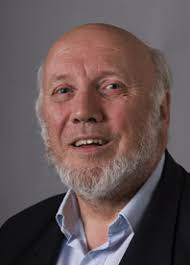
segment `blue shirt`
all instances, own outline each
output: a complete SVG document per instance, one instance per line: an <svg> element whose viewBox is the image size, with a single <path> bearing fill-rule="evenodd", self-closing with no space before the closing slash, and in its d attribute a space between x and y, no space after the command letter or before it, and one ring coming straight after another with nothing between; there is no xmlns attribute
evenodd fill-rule
<svg viewBox="0 0 190 265"><path fill-rule="evenodd" d="M116 219L109 225L108 234L108 241L95 249L88 251L87 247L85 234L81 219L80 218L79 209L76 197L73 191L69 190L63 200L56 215L56 220L62 232L65 236L58 260L56 265L118 265L127 249L134 235L143 214L147 206L151 199L154 190L160 178L163 167L165 157L164 154L157 167L151 176L139 190L135 195L119 213Z"/></svg>

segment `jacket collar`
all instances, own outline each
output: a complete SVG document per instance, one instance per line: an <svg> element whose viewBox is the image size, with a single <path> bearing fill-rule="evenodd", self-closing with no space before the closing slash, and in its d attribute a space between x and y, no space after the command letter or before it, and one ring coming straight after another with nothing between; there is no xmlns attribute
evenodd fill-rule
<svg viewBox="0 0 190 265"><path fill-rule="evenodd" d="M179 205L181 192L183 187L184 177L182 176L180 167L175 163L167 151L166 154L166 159L163 171L162 176L155 191L151 201L145 213L141 223L125 254L120 263L120 265L125 265L150 264L159 265L172 264L172 257L175 239L175 228Z"/></svg>
<svg viewBox="0 0 190 265"><path fill-rule="evenodd" d="M36 246L33 253L31 260L31 264L40 265L42 264L51 265L56 264L57 259L61 248L62 243L64 239L64 235L61 232L55 220L54 222L50 223L49 226L41 237ZM31 265L30 264L26 263L29 265Z"/></svg>

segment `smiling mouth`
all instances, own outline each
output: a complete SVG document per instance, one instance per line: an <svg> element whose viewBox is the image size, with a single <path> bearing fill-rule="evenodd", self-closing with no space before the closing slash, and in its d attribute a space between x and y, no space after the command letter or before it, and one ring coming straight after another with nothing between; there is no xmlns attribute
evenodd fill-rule
<svg viewBox="0 0 190 265"><path fill-rule="evenodd" d="M72 143L72 146L77 147L97 146L102 146L108 143L109 142L103 139L92 139L88 138L90 139L80 139Z"/></svg>

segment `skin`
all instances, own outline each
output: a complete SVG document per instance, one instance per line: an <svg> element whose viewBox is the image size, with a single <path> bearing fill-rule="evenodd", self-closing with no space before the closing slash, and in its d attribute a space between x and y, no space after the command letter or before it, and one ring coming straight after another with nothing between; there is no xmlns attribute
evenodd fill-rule
<svg viewBox="0 0 190 265"><path fill-rule="evenodd" d="M138 148L137 132L140 132L152 108L153 104L150 93L155 81L155 68L151 58L149 48L129 32L112 26L99 24L92 24L79 27L61 37L50 49L44 64L43 75L43 90L42 114L48 129L49 143L57 159L66 163L70 166L78 169L86 167L96 168L100 165L104 166L109 160L121 155L130 155L130 151ZM107 240L107 227L116 216L123 204L113 206L112 202L101 203L95 210L91 203L78 196L79 205L88 243L90 249L98 246ZM147 166L150 175L160 159L167 142L167 133L169 122L169 96L167 93L160 107L161 118L161 137L157 156L151 160ZM96 138L105 140L106 144L99 146L85 146L77 148L72 145L76 140ZM102 231L98 235L92 231Z"/></svg>

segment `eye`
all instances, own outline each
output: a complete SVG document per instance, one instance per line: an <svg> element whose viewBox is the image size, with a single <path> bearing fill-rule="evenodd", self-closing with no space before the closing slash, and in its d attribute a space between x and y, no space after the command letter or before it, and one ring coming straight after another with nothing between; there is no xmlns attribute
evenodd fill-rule
<svg viewBox="0 0 190 265"><path fill-rule="evenodd" d="M117 83L113 83L108 85L104 88L110 90L115 90L121 88L121 85Z"/></svg>
<svg viewBox="0 0 190 265"><path fill-rule="evenodd" d="M106 97L115 97L125 95L128 93L128 88L124 82L117 80L107 80L101 84L99 90L102 95Z"/></svg>
<svg viewBox="0 0 190 265"><path fill-rule="evenodd" d="M53 91L51 93L52 99L56 102L61 102L66 101L71 99L74 94L73 91L74 93L74 88L68 85L60 85L53 89Z"/></svg>
<svg viewBox="0 0 190 265"><path fill-rule="evenodd" d="M125 87L122 83L118 82L110 82L108 83L103 85L100 90L102 94L107 95L119 95L124 92L124 87Z"/></svg>
<svg viewBox="0 0 190 265"><path fill-rule="evenodd" d="M71 92L72 92L72 88L68 87L62 87L58 88L53 91L53 95L56 95L67 94Z"/></svg>

